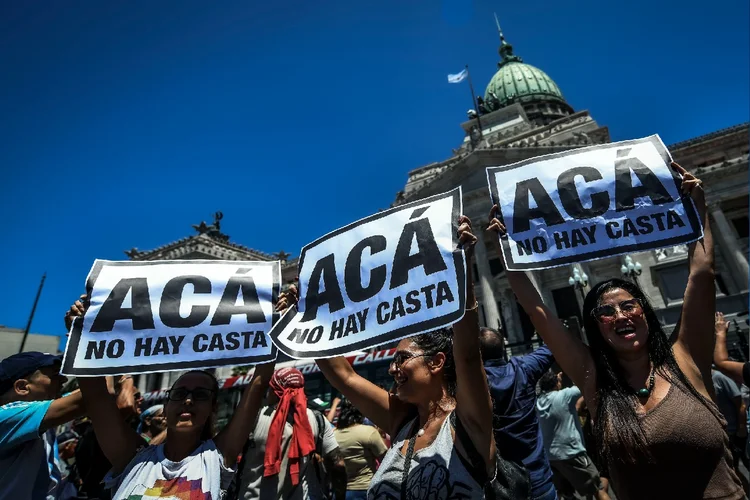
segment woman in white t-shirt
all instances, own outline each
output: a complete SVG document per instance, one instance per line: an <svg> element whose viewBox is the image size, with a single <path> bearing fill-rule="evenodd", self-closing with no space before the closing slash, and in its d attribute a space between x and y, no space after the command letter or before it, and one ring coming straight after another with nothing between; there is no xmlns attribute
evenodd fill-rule
<svg viewBox="0 0 750 500"><path fill-rule="evenodd" d="M114 401L108 392L103 378L80 378L79 383L85 399L98 441L105 455L113 465L105 480L106 487L111 489L114 500L133 498L185 498L188 493L190 498L218 500L229 485L234 474L233 467L260 408L263 393L273 371L273 362L256 368L252 381L244 391L238 407L228 424L218 435L214 436L213 425L219 383L210 373L202 371L190 371L181 376L169 391L165 410L167 429L165 444L143 447L143 440L120 416Z"/></svg>
<svg viewBox="0 0 750 500"><path fill-rule="evenodd" d="M190 371L182 375L170 388L164 410L167 423L166 443L156 446L144 447L143 439L121 418L114 399L108 392L104 377L79 378L79 384L101 448L113 467L105 479L106 486L111 489L113 500L140 498L217 500L222 498L232 479L234 466L261 407L262 399L274 370L274 362L257 366L252 380L243 393L239 403L226 427L219 434L214 435L213 423L217 407L218 383L213 375L204 371ZM277 309L284 310L286 302L285 294L280 294ZM78 302L71 309L71 313L83 313L84 306Z"/></svg>

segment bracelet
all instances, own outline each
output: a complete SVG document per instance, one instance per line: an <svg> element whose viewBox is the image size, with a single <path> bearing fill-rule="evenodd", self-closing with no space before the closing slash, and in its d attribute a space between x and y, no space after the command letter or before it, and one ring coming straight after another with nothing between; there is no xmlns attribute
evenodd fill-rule
<svg viewBox="0 0 750 500"><path fill-rule="evenodd" d="M473 311L477 310L479 306L478 301L475 301L475 305L470 308L466 308L465 310L466 312Z"/></svg>

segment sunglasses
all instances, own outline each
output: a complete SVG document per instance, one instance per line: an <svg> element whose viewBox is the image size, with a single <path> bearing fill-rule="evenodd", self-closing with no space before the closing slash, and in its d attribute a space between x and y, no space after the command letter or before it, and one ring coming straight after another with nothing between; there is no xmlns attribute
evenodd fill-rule
<svg viewBox="0 0 750 500"><path fill-rule="evenodd" d="M183 401L187 399L190 394L193 401L208 401L213 399L214 390L200 387L194 389L179 388L168 390L167 393L168 399L172 401Z"/></svg>
<svg viewBox="0 0 750 500"><path fill-rule="evenodd" d="M417 354L401 351L396 354L391 362L390 367L394 369L400 369L404 363L412 359L420 357L430 356L426 354Z"/></svg>
<svg viewBox="0 0 750 500"><path fill-rule="evenodd" d="M599 306L592 311L592 315L599 323L607 323L615 321L617 317L617 311L621 312L625 317L630 318L634 316L641 315L643 312L642 306L638 299L630 299L619 303L618 305L605 305Z"/></svg>

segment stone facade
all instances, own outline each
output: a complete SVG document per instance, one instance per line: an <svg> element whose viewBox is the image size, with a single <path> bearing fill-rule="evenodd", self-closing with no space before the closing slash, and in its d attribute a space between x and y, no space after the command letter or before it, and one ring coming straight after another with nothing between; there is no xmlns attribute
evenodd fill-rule
<svg viewBox="0 0 750 500"><path fill-rule="evenodd" d="M11 328L0 325L0 360L4 359L10 356L18 353L22 342L24 330L19 328ZM59 353L60 336L30 333L27 338L24 348L24 352L36 351L54 354Z"/></svg>
<svg viewBox="0 0 750 500"><path fill-rule="evenodd" d="M576 112L546 124L528 119L524 108L530 107L528 102L522 107L517 103L480 116L482 134L477 134L479 121L475 117L462 125L466 137L453 156L443 162L433 163L410 172L404 190L397 194L394 206L409 202L462 186L464 213L475 221L486 222L490 206L485 168L509 164L529 158L569 149L610 142L608 129L597 124L587 111ZM717 292L717 307L731 319L748 310L748 139L749 127L746 123L689 140L668 147L675 160L704 181L716 248ZM528 349L534 330L524 312L517 304L505 276L502 259L488 240L493 234L480 234L480 243L477 247L474 274L483 322L489 326L503 329L514 352L522 352ZM620 277L625 256L544 270L531 273L546 304L580 334L580 311L584 295L593 284L610 277ZM640 263L641 275L630 277L638 282L652 302L662 322L669 332L678 319L687 278L687 246L630 254L633 263ZM588 286L574 288L569 283L575 268L588 277ZM747 330L745 320L735 323L740 329Z"/></svg>

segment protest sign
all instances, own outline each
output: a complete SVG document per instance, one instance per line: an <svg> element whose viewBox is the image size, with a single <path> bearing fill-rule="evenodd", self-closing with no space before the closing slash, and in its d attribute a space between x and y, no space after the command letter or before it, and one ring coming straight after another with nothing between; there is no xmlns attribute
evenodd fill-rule
<svg viewBox="0 0 750 500"><path fill-rule="evenodd" d="M498 216L507 228L507 237L501 240L506 267L510 270L532 270L687 243L702 238L702 228L691 199L682 197L680 189L681 179L672 169L670 156L658 135L647 138L583 148L534 158L506 166L486 168L492 201L500 206Z"/></svg>
<svg viewBox="0 0 750 500"><path fill-rule="evenodd" d="M282 352L294 358L316 358L329 357L367 348L452 324L461 318L464 312L466 279L463 252L458 248L457 221L461 211L461 189L451 191L384 211L351 224L322 237L302 249L299 266L299 305L289 310L273 328L269 335Z"/></svg>
<svg viewBox="0 0 750 500"><path fill-rule="evenodd" d="M267 335L275 318L274 305L280 290L280 265L278 261L268 262L193 260L122 262L96 260L89 274L86 285L91 303L84 317L74 320L64 358L62 372L67 375L85 376L195 369L270 361L276 358L276 350Z"/></svg>

